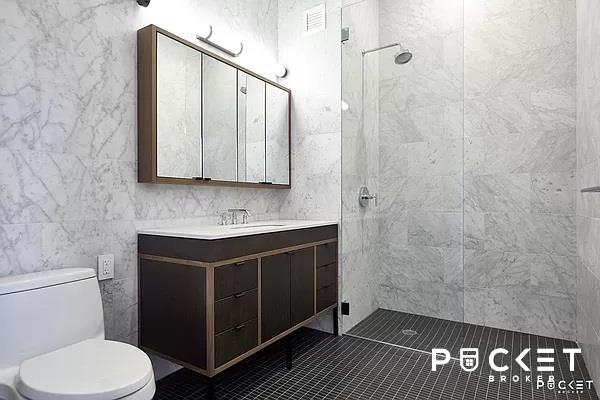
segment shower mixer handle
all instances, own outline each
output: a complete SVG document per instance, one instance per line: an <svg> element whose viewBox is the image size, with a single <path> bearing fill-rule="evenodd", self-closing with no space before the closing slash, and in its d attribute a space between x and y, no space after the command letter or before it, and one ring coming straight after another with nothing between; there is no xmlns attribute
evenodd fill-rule
<svg viewBox="0 0 600 400"><path fill-rule="evenodd" d="M366 186L360 188L359 193L359 203L361 207L365 207L369 205L370 200L375 200L375 205L377 205L377 195L373 194L371 194Z"/></svg>

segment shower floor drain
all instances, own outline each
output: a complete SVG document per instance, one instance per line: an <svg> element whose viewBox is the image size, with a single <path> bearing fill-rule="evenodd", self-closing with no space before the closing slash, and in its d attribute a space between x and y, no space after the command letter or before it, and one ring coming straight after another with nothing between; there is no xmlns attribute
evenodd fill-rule
<svg viewBox="0 0 600 400"><path fill-rule="evenodd" d="M407 329L405 329L401 331L403 335L409 336L413 336L418 334L418 332L413 330Z"/></svg>

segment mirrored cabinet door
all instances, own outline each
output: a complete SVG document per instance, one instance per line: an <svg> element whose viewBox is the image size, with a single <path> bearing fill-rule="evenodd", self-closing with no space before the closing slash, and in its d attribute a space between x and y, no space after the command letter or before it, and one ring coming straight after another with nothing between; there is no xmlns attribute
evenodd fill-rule
<svg viewBox="0 0 600 400"><path fill-rule="evenodd" d="M237 181L237 70L231 66L204 54L202 71L203 79L203 90L202 94L203 104L202 110L203 120L202 136L203 140L203 177L213 180L230 181Z"/></svg>
<svg viewBox="0 0 600 400"><path fill-rule="evenodd" d="M265 82L245 73L242 71L238 71L238 116L239 120L238 125L238 180L241 182L252 182L256 183L265 181Z"/></svg>
<svg viewBox="0 0 600 400"><path fill-rule="evenodd" d="M202 54L166 36L159 33L157 39L157 174L164 177L187 178L202 176L202 150L201 127L202 105L201 93L202 81Z"/></svg>
<svg viewBox="0 0 600 400"><path fill-rule="evenodd" d="M289 184L290 164L289 106L289 93L271 84L266 84L266 181L276 184Z"/></svg>
<svg viewBox="0 0 600 400"><path fill-rule="evenodd" d="M282 86L199 46L154 25L150 25L138 30L138 182L201 185L212 185L290 189L290 91Z"/></svg>

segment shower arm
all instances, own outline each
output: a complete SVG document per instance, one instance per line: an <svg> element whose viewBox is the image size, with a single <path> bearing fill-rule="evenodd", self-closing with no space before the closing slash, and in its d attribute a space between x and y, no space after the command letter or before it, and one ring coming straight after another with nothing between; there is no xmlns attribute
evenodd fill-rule
<svg viewBox="0 0 600 400"><path fill-rule="evenodd" d="M397 43L394 43L379 47L373 49L365 50L362 51L362 55L364 56L367 54L378 51L386 49L393 47L397 47L398 46L403 47L401 43L399 42L395 42Z"/></svg>

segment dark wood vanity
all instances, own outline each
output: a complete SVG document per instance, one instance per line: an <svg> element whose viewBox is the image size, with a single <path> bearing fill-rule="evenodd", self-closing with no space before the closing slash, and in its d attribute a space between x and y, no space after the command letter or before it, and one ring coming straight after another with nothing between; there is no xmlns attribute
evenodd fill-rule
<svg viewBox="0 0 600 400"><path fill-rule="evenodd" d="M330 311L337 315L338 278L338 259L337 224L233 237L212 240L144 234L138 234L139 264L139 324L140 344L143 349L210 377L215 375L314 320L318 315Z"/></svg>

